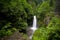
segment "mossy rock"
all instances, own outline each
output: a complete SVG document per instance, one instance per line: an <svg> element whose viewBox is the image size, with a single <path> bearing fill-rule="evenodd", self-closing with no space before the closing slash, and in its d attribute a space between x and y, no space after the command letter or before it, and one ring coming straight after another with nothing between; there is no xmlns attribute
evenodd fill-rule
<svg viewBox="0 0 60 40"><path fill-rule="evenodd" d="M12 35L8 36L3 36L5 37L0 38L0 40L26 40L26 35L23 35L25 34L18 32L20 31L15 31Z"/></svg>

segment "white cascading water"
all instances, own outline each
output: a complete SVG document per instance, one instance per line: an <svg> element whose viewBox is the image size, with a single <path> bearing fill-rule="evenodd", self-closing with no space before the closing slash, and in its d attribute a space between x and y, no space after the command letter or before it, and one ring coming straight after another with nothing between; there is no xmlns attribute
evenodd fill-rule
<svg viewBox="0 0 60 40"><path fill-rule="evenodd" d="M34 33L37 29L37 21L36 16L34 16L33 23L33 25L30 29L33 31L31 36L29 37L31 40Z"/></svg>

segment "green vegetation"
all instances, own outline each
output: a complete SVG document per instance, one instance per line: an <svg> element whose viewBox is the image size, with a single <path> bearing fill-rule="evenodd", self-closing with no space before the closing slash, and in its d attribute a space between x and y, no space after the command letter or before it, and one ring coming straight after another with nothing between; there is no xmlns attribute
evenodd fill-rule
<svg viewBox="0 0 60 40"><path fill-rule="evenodd" d="M33 37L33 40L60 40L60 25L59 27L60 23L60 19L55 17L53 17L50 22L46 28L42 27L38 29L35 33Z"/></svg>
<svg viewBox="0 0 60 40"><path fill-rule="evenodd" d="M28 26L32 25L33 16L35 15L37 16L37 19L38 21L37 22L38 22L38 26L39 26L38 30L36 30L36 32L34 34L33 38L32 38L33 40L59 40L60 39L60 34L59 34L60 33L60 18L57 17L54 12L56 7L56 3L55 2L56 0L44 0L43 2L42 0L0 0L0 37L3 37L3 36L8 36L14 33L13 32L14 32L17 30L21 33L22 32L24 34L25 39L27 38L27 35L26 35L26 29ZM48 20L49 20L49 21ZM47 22L48 21L48 22Z"/></svg>

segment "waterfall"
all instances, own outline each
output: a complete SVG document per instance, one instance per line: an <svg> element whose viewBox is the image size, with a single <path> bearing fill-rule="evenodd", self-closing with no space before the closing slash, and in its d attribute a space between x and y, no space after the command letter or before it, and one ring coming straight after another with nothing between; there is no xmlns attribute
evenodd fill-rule
<svg viewBox="0 0 60 40"><path fill-rule="evenodd" d="M33 25L30 29L32 30L32 33L29 38L32 39L34 33L37 29L37 21L36 16L34 16L33 21Z"/></svg>

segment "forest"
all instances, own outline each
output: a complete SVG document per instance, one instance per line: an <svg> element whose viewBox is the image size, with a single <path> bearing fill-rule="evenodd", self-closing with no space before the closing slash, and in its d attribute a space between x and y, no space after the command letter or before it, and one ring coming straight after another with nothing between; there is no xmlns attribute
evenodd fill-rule
<svg viewBox="0 0 60 40"><path fill-rule="evenodd" d="M31 25L32 27L33 21L33 16L36 16L37 20L37 27L38 27L36 31L35 31L31 40L56 40L60 40L60 0L0 0L0 40L10 40L8 39L13 40L30 40L28 37L29 37L27 33L28 32L27 30Z"/></svg>

